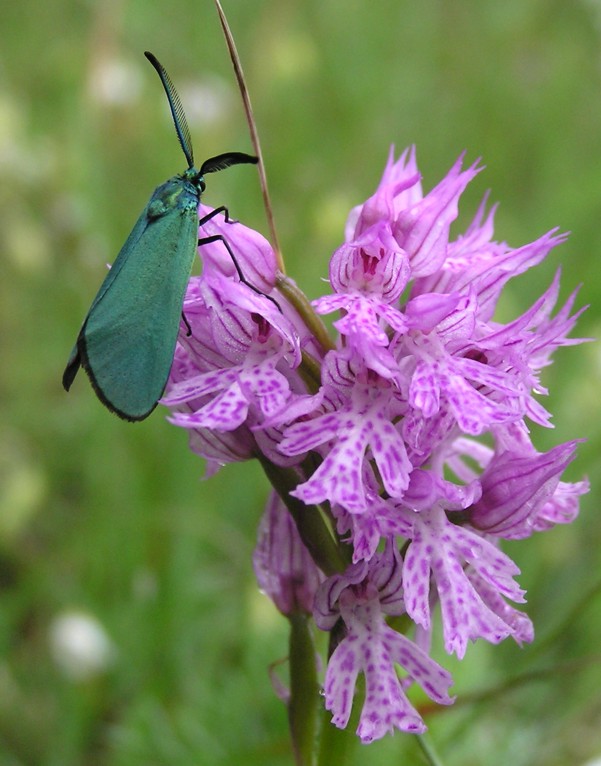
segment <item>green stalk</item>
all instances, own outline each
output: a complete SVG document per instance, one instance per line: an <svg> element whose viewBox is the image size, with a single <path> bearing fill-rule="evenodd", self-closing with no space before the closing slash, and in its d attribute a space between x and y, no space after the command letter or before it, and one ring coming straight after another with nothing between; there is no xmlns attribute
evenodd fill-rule
<svg viewBox="0 0 601 766"><path fill-rule="evenodd" d="M309 616L303 613L294 613L288 616L290 624L289 654L290 672L290 690L291 694L288 710L290 730L295 759L297 766L315 766L317 717L319 705L318 685L315 649L309 623Z"/></svg>
<svg viewBox="0 0 601 766"><path fill-rule="evenodd" d="M324 324L314 310L305 294L297 287L293 280L282 273L277 276L276 281L276 287L286 298L295 309L303 321L307 328L325 352L334 348L334 344L329 335Z"/></svg>
<svg viewBox="0 0 601 766"><path fill-rule="evenodd" d="M284 503L294 520L301 538L316 564L327 576L344 571L350 560L350 548L346 545L337 543L333 534L318 506L308 505L289 494L302 480L296 470L275 465L259 452L256 456L261 464L268 479Z"/></svg>

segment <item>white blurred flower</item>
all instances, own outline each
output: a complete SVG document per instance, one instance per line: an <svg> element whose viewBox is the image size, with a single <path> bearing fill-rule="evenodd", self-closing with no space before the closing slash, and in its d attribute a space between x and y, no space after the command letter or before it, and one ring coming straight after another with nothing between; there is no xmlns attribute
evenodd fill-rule
<svg viewBox="0 0 601 766"><path fill-rule="evenodd" d="M140 65L134 64L117 57L104 56L92 64L89 79L89 92L94 102L111 106L128 106L138 100L142 89L142 77Z"/></svg>
<svg viewBox="0 0 601 766"><path fill-rule="evenodd" d="M213 126L226 119L235 102L231 88L219 77L205 76L201 79L187 82L183 82L179 90L182 102L185 106L187 120L191 129L208 127Z"/></svg>
<svg viewBox="0 0 601 766"><path fill-rule="evenodd" d="M70 611L61 614L54 618L49 630L49 638L51 653L56 663L66 676L76 681L87 680L105 671L113 663L116 653L115 646L98 620L89 613Z"/></svg>

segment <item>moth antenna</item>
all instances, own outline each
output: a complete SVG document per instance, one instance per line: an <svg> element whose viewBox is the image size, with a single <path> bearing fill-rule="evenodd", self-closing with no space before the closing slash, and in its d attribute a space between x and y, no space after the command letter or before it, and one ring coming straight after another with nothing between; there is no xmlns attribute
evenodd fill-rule
<svg viewBox="0 0 601 766"><path fill-rule="evenodd" d="M152 53L145 51L144 54L157 72L160 78L167 96L175 128L179 142L187 160L189 169L194 167L194 163L193 150L191 136L184 110L179 96L166 70Z"/></svg>

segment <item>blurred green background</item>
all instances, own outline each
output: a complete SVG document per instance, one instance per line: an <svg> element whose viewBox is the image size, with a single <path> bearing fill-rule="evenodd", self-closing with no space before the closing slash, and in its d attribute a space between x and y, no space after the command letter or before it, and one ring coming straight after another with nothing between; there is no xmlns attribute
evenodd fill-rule
<svg viewBox="0 0 601 766"><path fill-rule="evenodd" d="M203 463L188 451L185 433L167 424L161 408L144 424L121 423L97 402L83 374L67 396L59 381L83 316L104 274L155 186L184 167L158 79L141 53L148 48L166 65L186 107L198 160L228 150L251 150L244 118L214 8L209 0L75 2L71 0L5 2L0 3L0 332L2 337L0 447L0 766L172 766L291 763L284 709L271 690L267 665L286 656L286 623L257 591L250 566L254 535L268 488L256 465L234 465L202 484ZM522 313L549 283L556 268L563 263L563 297L582 281L579 305L592 304L580 322L578 335L600 336L601 4L598 0L346 0L224 0L247 75L266 159L278 229L290 273L312 298L323 293L329 253L340 241L347 210L373 193L393 141L399 150L415 142L426 190L437 183L464 148L469 163L481 156L486 167L463 196L457 232L469 221L486 188L499 203L496 237L517 247L556 226L573 234L541 267L510 284L501 308L505 320ZM533 647L475 645L462 663L444 659L456 679L457 706L428 716L432 738L443 764L581 765L601 756L599 637L601 631L599 485L601 363L597 343L560 351L545 377L556 431L534 433L539 449L577 437L588 438L567 478L591 477L592 485L577 523L506 547L520 565L538 638ZM267 232L255 173L244 166L210 178L207 204L227 203L236 218ZM61 633L74 613L98 631L97 667L69 663ZM399 735L355 752L353 764L421 764L413 737Z"/></svg>

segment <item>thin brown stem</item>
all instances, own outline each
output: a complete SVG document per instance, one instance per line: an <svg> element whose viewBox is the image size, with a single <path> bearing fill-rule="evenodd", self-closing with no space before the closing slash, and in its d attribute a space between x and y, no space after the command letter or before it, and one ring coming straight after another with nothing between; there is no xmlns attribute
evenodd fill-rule
<svg viewBox="0 0 601 766"><path fill-rule="evenodd" d="M232 63L242 99L253 147L258 159L258 168L260 183L266 215L271 236L272 244L276 257L278 269L285 274L285 268L278 240L270 197L268 187L266 174L260 142L251 102L240 59L227 19L219 0L214 0Z"/></svg>

